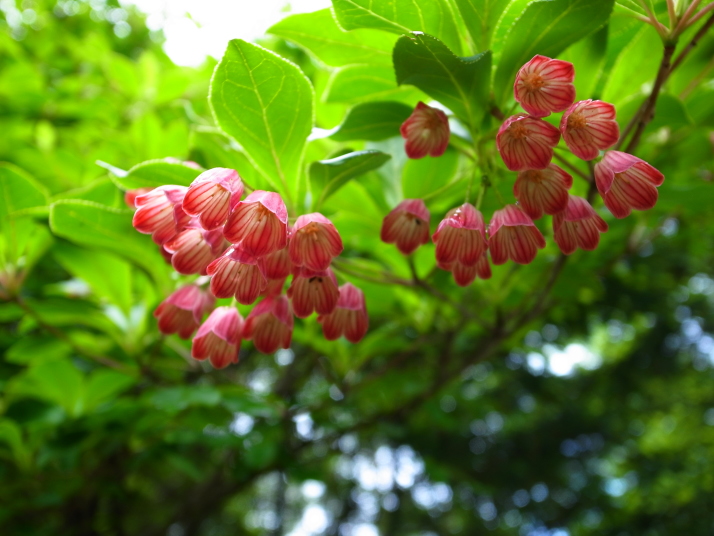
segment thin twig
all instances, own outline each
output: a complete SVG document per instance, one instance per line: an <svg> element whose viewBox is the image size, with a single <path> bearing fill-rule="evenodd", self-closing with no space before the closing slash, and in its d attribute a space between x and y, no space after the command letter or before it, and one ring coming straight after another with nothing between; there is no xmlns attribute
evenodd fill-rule
<svg viewBox="0 0 714 536"><path fill-rule="evenodd" d="M589 177L581 170L571 163L565 158L557 153L554 152L554 157L566 167L589 183L591 181Z"/></svg>

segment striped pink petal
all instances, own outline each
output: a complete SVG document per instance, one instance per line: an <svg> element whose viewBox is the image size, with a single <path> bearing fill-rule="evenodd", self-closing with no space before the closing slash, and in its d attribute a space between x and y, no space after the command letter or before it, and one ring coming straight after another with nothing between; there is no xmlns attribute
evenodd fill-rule
<svg viewBox="0 0 714 536"><path fill-rule="evenodd" d="M522 210L533 219L539 219L544 213L552 215L562 211L566 208L568 199L568 190L572 185L572 176L556 165L551 163L544 170L529 170L520 172L514 185L513 192Z"/></svg>
<svg viewBox="0 0 714 536"><path fill-rule="evenodd" d="M553 156L553 148L558 144L560 137L560 130L544 120L532 117L526 114L518 114L507 119L499 129L496 140L499 152L507 168L512 171L522 171L530 169L546 169Z"/></svg>
<svg viewBox="0 0 714 536"><path fill-rule="evenodd" d="M578 247L584 250L593 250L597 248L600 238L600 233L608 231L608 225L594 210L587 200L577 196L569 195L567 209L561 213L554 215L553 220L554 238L562 252L568 255L573 253Z"/></svg>
<svg viewBox="0 0 714 536"><path fill-rule="evenodd" d="M475 265L488 247L483 216L474 206L467 202L460 206L449 211L446 216L440 223L432 237L432 239L436 246L436 260L441 263L450 263L456 261L469 266Z"/></svg>
<svg viewBox="0 0 714 536"><path fill-rule="evenodd" d="M545 240L529 216L515 205L507 205L504 209L498 210L494 214L489 227L489 247L493 263L497 265L504 264L509 258L520 264L528 264L534 260L538 250L545 247Z"/></svg>
<svg viewBox="0 0 714 536"><path fill-rule="evenodd" d="M563 115L560 124L560 130L569 149L578 157L584 160L591 160L597 157L600 151L608 148L615 144L619 138L619 126L615 118L615 110L614 105L597 100L585 100L574 103Z"/></svg>
<svg viewBox="0 0 714 536"><path fill-rule="evenodd" d="M228 241L239 246L244 250L257 257L262 257L285 247L287 243L288 221L287 209L280 195L274 192L256 190L238 203L228 218L223 230L225 236Z"/></svg>
<svg viewBox="0 0 714 536"><path fill-rule="evenodd" d="M245 339L252 340L256 349L263 353L270 354L281 348L290 348L294 321L292 310L288 300L283 294L278 296L265 298L249 313L244 326L243 335Z"/></svg>
<svg viewBox="0 0 714 536"><path fill-rule="evenodd" d="M344 335L351 343L357 343L363 338L367 331L369 323L363 291L350 283L346 283L339 288L339 298L334 310L328 314L319 315L317 319L322 326L324 336L328 340L335 340Z"/></svg>
<svg viewBox="0 0 714 536"><path fill-rule="evenodd" d="M333 258L339 255L343 250L343 244L338 231L329 219L319 213L312 213L298 217L290 234L289 245L289 257L295 267L303 267L315 271L322 271L328 268Z"/></svg>
<svg viewBox="0 0 714 536"><path fill-rule="evenodd" d="M524 110L534 117L546 117L552 112L561 112L565 110L573 103L576 93L573 83L575 72L572 63L543 56L536 55L518 71L514 85L514 92L515 100L520 103Z"/></svg>
<svg viewBox="0 0 714 536"><path fill-rule="evenodd" d="M389 244L396 244L397 248L405 255L411 254L421 245L429 242L429 230L430 214L422 199L408 199L403 201L384 218L380 235L382 241Z"/></svg>
<svg viewBox="0 0 714 536"><path fill-rule="evenodd" d="M202 324L193 340L192 347L192 357L198 360L209 359L214 368L221 369L232 363L237 363L244 321L242 317L234 307L218 307L211 314L206 321Z"/></svg>
<svg viewBox="0 0 714 536"><path fill-rule="evenodd" d="M329 314L334 310L339 298L339 292L336 279L331 269L323 271L313 271L306 268L301 268L296 271L287 293L292 305L295 315L300 318L305 318L314 312L321 314Z"/></svg>
<svg viewBox="0 0 714 536"><path fill-rule="evenodd" d="M405 141L405 151L408 157L414 159L422 158L428 155L435 157L441 156L445 151L449 143L450 131L447 117L443 111L419 102L410 117L401 125L400 132Z"/></svg>

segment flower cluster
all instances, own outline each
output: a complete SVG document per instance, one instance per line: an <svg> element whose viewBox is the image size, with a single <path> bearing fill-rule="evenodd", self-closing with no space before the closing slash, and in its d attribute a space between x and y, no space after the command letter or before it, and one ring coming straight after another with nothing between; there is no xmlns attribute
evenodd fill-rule
<svg viewBox="0 0 714 536"><path fill-rule="evenodd" d="M167 334L176 333L187 340L198 327L192 346L192 356L199 360L209 359L214 368L222 368L236 361L242 339L251 340L258 351L269 353L290 346L295 316L305 318L316 312L326 338L333 341L343 335L351 342L358 342L365 334L369 325L363 291L348 283L339 287L330 265L343 249L341 237L332 222L320 213L302 215L290 226L287 208L279 193L256 190L243 198L244 185L238 173L233 169L215 168L200 174L189 187L168 185L145 191L127 192L126 200L136 207L132 224L141 233L150 234L174 269L182 275L203 275L210 279L209 288L204 290L196 283L181 287L164 301L154 312L161 332ZM215 298L232 298L244 305L253 304L260 296L264 297L244 320L234 305L214 308ZM286 280L292 274L292 280L287 292L283 292ZM208 318L201 324L203 316L208 312Z"/></svg>
<svg viewBox="0 0 714 536"><path fill-rule="evenodd" d="M533 222L545 214L553 216L553 232L556 243L564 254L572 254L576 249L593 250L599 245L600 235L609 228L586 199L568 193L574 182L570 174L552 162L555 148L562 137L569 150L581 160L593 160L618 141L620 133L613 104L591 99L575 102L574 67L568 62L537 55L519 70L514 83L514 97L526 112L506 118L496 134L496 147L506 167L518 174L512 189L518 204L509 204L494 213L487 228L480 211L468 202L448 212L431 238L436 246L436 258L439 268L451 271L458 285L470 285L476 277L486 279L491 276L488 252L494 265L499 265L511 260L521 264L531 263L539 250L545 247L545 238ZM606 206L617 219L629 215L632 209L645 210L654 207L658 195L656 187L662 184L664 177L657 169L634 156L611 149L594 166L595 184ZM421 199L407 199L394 208L384 219L381 235L383 242L396 244L401 253L409 254L428 241L430 213ZM420 102L414 112L401 128L406 141L407 157L418 158L426 154L439 155L444 152L449 138L448 122L435 120L442 113ZM545 120L552 112L564 112L558 127Z"/></svg>

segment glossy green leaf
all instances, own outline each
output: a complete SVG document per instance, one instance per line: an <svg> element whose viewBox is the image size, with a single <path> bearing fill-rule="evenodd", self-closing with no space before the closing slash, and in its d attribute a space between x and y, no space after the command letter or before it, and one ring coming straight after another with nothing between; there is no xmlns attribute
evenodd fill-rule
<svg viewBox="0 0 714 536"><path fill-rule="evenodd" d="M0 443L8 447L18 465L23 469L29 467L30 458L29 447L24 444L21 427L12 420L5 418L0 418Z"/></svg>
<svg viewBox="0 0 714 536"><path fill-rule="evenodd" d="M496 24L503 13L510 0L455 0L473 42L477 50L485 50L489 48L491 41L491 37L495 29Z"/></svg>
<svg viewBox="0 0 714 536"><path fill-rule="evenodd" d="M165 271L163 268L165 264L156 246L148 236L141 235L132 226L132 211L114 209L88 201L76 200L62 200L52 204L50 210L50 225L54 234L82 246L96 247L119 255L130 260L135 264L143 268L154 277L155 281L163 280Z"/></svg>
<svg viewBox="0 0 714 536"><path fill-rule="evenodd" d="M402 190L405 198L424 198L432 196L445 186L454 178L458 165L458 152L450 150L439 157L427 157L416 160L411 159L407 161L402 172Z"/></svg>
<svg viewBox="0 0 714 536"><path fill-rule="evenodd" d="M426 1L404 0L392 0L388 2L369 0L333 0L333 8L337 19L340 25L347 30L352 30L360 28L371 28L399 34L408 33L414 31L424 32L435 36L447 43L449 47L455 50L460 50L459 37L451 7L446 0L430 0Z"/></svg>
<svg viewBox="0 0 714 536"><path fill-rule="evenodd" d="M379 64L390 65L393 40L388 38L382 32L366 29L355 30L347 32L337 25L330 9L323 9L315 12L291 15L269 28L268 32L293 42L306 49L327 65L334 66L340 66L361 63Z"/></svg>
<svg viewBox="0 0 714 536"><path fill-rule="evenodd" d="M537 54L554 57L569 46L594 32L606 23L611 13L614 0L536 0L528 5L524 12L511 28L506 38L496 72L494 82L494 94L498 103L502 103L512 86L516 74L520 67Z"/></svg>
<svg viewBox="0 0 714 536"><path fill-rule="evenodd" d="M126 206L121 192L113 181L105 177L82 187L63 192L53 197L51 201L56 201L62 199L81 199L98 203L108 206L118 208L123 208Z"/></svg>
<svg viewBox="0 0 714 536"><path fill-rule="evenodd" d="M255 164L282 189L287 196L294 199L297 191L304 146L312 126L313 108L313 91L310 82L295 65L263 48L241 40L231 40L224 56L216 68L212 79L209 99L219 126L242 146Z"/></svg>
<svg viewBox="0 0 714 536"><path fill-rule="evenodd" d="M378 151L366 150L346 154L336 158L314 162L310 166L309 172L312 185L313 195L317 200L315 206L320 207L325 200L350 180L380 167L391 157Z"/></svg>
<svg viewBox="0 0 714 536"><path fill-rule="evenodd" d="M117 255L103 251L85 249L66 242L62 242L55 245L52 250L53 257L71 274L85 281L99 297L106 299L111 303L119 307L125 314L129 313L132 304L131 287L131 267L126 261Z"/></svg>
<svg viewBox="0 0 714 536"><path fill-rule="evenodd" d="M446 106L473 129L477 129L485 112L489 96L489 86L491 63L491 55L488 51L469 58L460 58L453 54L441 41L429 35L415 33L401 37L396 44L393 55L394 64L398 84L414 85Z"/></svg>
<svg viewBox="0 0 714 536"><path fill-rule="evenodd" d="M135 383L136 379L128 375L113 370L105 369L100 369L92 372L86 380L84 392L84 405L86 410L89 411L95 408L99 405L114 398Z"/></svg>
<svg viewBox="0 0 714 536"><path fill-rule="evenodd" d="M329 137L336 141L342 141L361 140L376 141L399 135L401 124L409 117L413 110L410 106L397 102L371 102L359 104L350 110L345 119Z"/></svg>
<svg viewBox="0 0 714 536"><path fill-rule="evenodd" d="M83 401L84 389L82 373L67 359L55 359L40 362L31 367L22 375L16 377L14 381L8 389L8 393L12 396L20 397L22 396L42 399L58 405L64 409L68 415L76 417L84 411Z"/></svg>
<svg viewBox="0 0 714 536"><path fill-rule="evenodd" d="M407 102L413 102L419 99L421 94L414 88L397 85L393 65L385 66L366 64L364 65L349 65L334 71L329 80L323 99L328 103L351 102L362 102L366 100L378 100L401 99Z"/></svg>
<svg viewBox="0 0 714 536"><path fill-rule="evenodd" d="M125 176L115 177L114 181L126 190L147 187L154 188L164 185L173 185L188 186L200 174L202 170L179 163L166 162L165 160L152 160L138 164L130 169Z"/></svg>

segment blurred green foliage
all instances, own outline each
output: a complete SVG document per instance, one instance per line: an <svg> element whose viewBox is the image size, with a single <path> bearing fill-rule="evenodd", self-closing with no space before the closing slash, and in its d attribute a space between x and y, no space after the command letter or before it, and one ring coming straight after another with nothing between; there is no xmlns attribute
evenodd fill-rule
<svg viewBox="0 0 714 536"><path fill-rule="evenodd" d="M498 266L492 279L457 289L446 272L434 271L434 245L420 248L411 267L395 249L378 241L381 218L403 197L424 196L436 222L445 211L461 202L471 174L457 141L442 158L405 162L402 139L391 135L416 101L442 97L464 121L453 123L454 134L467 141L469 132L488 138L499 124L487 111L491 103L510 109L507 89L520 63L534 53L556 53L576 65L578 98L602 98L615 103L623 128L647 96L659 64L661 44L655 30L630 16L638 4L605 2L582 0L543 2L468 0L429 2L429 25L421 28L409 2L393 2L395 12L363 9L373 2L334 2L335 20L328 10L286 18L257 46L236 40L214 77L214 59L198 69L175 67L160 49L162 37L147 30L140 12L114 2L11 0L0 3L0 198L3 301L0 305L0 533L4 535L158 535L265 534L416 535L437 534L703 536L714 533L714 324L712 180L714 175L714 39L707 34L668 81L637 153L666 175L656 208L610 224L597 252L578 252L563 264L547 229L548 247L529 267ZM292 349L264 357L244 341L239 365L218 372L190 359L188 343L158 334L151 311L178 283L150 240L134 231L122 191L143 186L190 183L200 170L181 164L189 159L204 168L233 167L252 187L286 188L295 213L317 205L337 225L347 245L337 275L364 288L370 313L371 331L359 345L325 341L314 318L298 323ZM483 172L493 179L481 209L488 215L510 197L513 177L497 166L492 139L483 143ZM454 63L458 80L435 85L424 77L421 55L400 55L401 43L420 47L438 64ZM493 50L496 95L473 83L488 78L485 49ZM400 37L406 30L422 30L443 39ZM561 6L563 23L537 30ZM680 39L680 52L702 24L703 20ZM255 71L252 89L235 88ZM576 193L585 194L589 185L576 177ZM305 144L313 112L316 130ZM274 76L293 85L276 89ZM664 1L653 4L664 21ZM408 285L383 284L387 276Z"/></svg>

